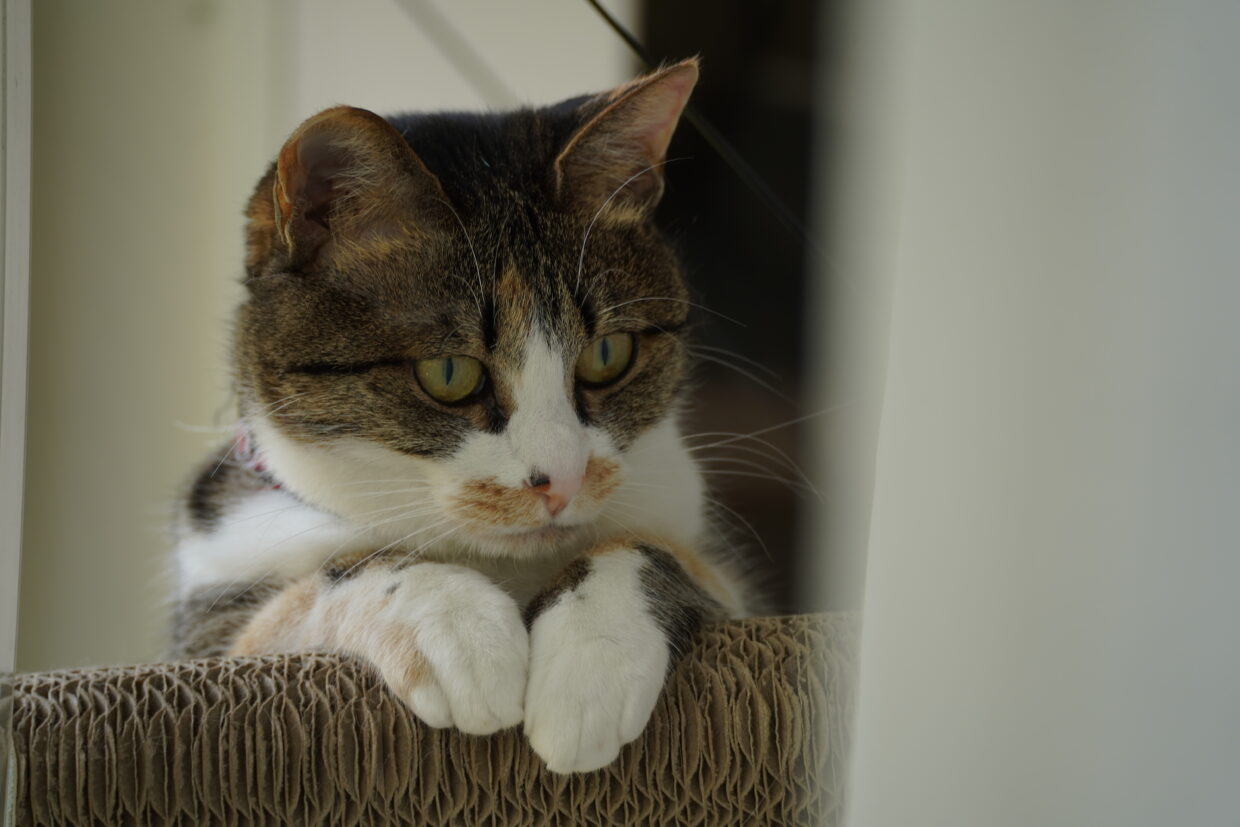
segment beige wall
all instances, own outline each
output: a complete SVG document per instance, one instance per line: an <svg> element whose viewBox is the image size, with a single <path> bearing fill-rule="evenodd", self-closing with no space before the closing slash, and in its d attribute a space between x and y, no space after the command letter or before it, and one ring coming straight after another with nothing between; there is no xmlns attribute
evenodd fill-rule
<svg viewBox="0 0 1240 827"><path fill-rule="evenodd" d="M202 451L205 436L183 426L210 426L226 400L225 325L239 267L240 201L277 138L267 75L273 19L237 4L117 2L39 2L34 9L34 136L31 328L25 521L17 667L22 670L150 658L162 645L166 517L177 488Z"/></svg>
<svg viewBox="0 0 1240 827"><path fill-rule="evenodd" d="M341 13L345 5L331 0L304 0L297 4L294 18L297 76L291 80L297 120L330 105L347 103L384 112L430 109L508 108L514 101L489 99L477 91L443 55L451 41L432 39L435 29L422 30L421 24L432 26L441 18L466 40L513 94L516 102L546 103L609 87L630 76L636 66L630 53L586 3L561 0L367 0L348 4L348 13ZM635 27L636 0L606 3L610 12Z"/></svg>
<svg viewBox="0 0 1240 827"><path fill-rule="evenodd" d="M46 1L35 4L33 269L27 473L18 652L20 671L157 658L164 639L167 550L165 518L180 484L217 435L201 429L228 424L227 321L238 294L242 204L265 165L297 121L324 106L345 102L386 110L450 106L471 109L483 104L396 2L145 2ZM634 69L625 49L583 5L546 0L518 3L466 0L448 5L449 21L475 45L520 99L541 103L618 83ZM628 18L635 3L612 4Z"/></svg>
<svg viewBox="0 0 1240 827"><path fill-rule="evenodd" d="M880 0L869 4L860 37L892 59L871 79L891 125L870 169L869 217L857 236L892 287L889 358L871 365L885 380L873 497L850 823L857 825L1234 825L1240 754L1240 598L1240 437L1240 324L1240 259L1235 238L1240 202L1240 109L1237 105L1239 6L1212 2L1146 3Z"/></svg>

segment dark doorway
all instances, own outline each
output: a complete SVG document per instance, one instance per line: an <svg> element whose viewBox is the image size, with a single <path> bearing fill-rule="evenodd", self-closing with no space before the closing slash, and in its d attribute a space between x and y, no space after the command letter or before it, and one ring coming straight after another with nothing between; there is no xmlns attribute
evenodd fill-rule
<svg viewBox="0 0 1240 827"><path fill-rule="evenodd" d="M739 177L688 123L677 132L668 157L678 159L668 171L668 191L660 210L661 223L681 245L697 300L709 310L697 313L697 385L685 426L695 446L728 440L724 433L748 434L806 414L804 311L807 267L805 243ZM801 224L806 227L812 180L815 74L822 8L813 1L756 3L751 0L682 0L673 4L646 0L641 38L655 61L700 55L704 71L693 104L733 145ZM713 513L754 566L773 612L808 611L795 581L799 520L820 502L801 481L803 429L792 425L761 434L760 440L740 439L700 451L716 503Z"/></svg>

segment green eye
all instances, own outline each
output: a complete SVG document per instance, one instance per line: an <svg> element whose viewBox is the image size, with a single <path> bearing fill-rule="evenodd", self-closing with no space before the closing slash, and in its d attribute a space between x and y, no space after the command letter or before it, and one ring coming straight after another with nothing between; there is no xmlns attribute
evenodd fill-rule
<svg viewBox="0 0 1240 827"><path fill-rule="evenodd" d="M600 337L591 342L581 354L576 362L576 375L579 380L590 385L605 385L619 378L631 362L634 352L634 341L631 333L616 333Z"/></svg>
<svg viewBox="0 0 1240 827"><path fill-rule="evenodd" d="M415 374L420 385L430 396L439 401L447 403L460 402L481 390L486 376L479 360L464 356L454 356L443 358L419 360L415 363Z"/></svg>

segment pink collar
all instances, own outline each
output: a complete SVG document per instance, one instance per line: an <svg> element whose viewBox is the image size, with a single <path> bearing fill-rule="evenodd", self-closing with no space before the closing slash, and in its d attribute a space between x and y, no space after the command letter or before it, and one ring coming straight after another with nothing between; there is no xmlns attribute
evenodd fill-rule
<svg viewBox="0 0 1240 827"><path fill-rule="evenodd" d="M236 463L252 473L264 478L270 482L268 489L280 489L282 485L273 476L268 469L267 464L250 431L243 422L238 422L235 427L235 433L232 454L233 458Z"/></svg>

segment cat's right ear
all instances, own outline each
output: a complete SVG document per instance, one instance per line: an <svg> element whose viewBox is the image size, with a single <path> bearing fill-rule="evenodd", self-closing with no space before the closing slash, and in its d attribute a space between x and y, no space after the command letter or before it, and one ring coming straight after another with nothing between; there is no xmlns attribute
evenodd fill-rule
<svg viewBox="0 0 1240 827"><path fill-rule="evenodd" d="M698 78L699 66L697 58L691 58L655 71L587 102L584 107L591 112L590 118L571 138L555 161L554 180L557 193L562 203L590 214L600 213L608 207L635 209L638 215L647 212L660 200L664 186L663 168L669 143Z"/></svg>
<svg viewBox="0 0 1240 827"><path fill-rule="evenodd" d="M247 267L252 274L275 252L282 253L282 266L295 270L305 268L324 256L334 255L343 242L363 246L421 234L447 202L440 183L394 128L378 115L363 109L343 106L323 111L301 124L282 147L277 162L265 177L249 203Z"/></svg>

